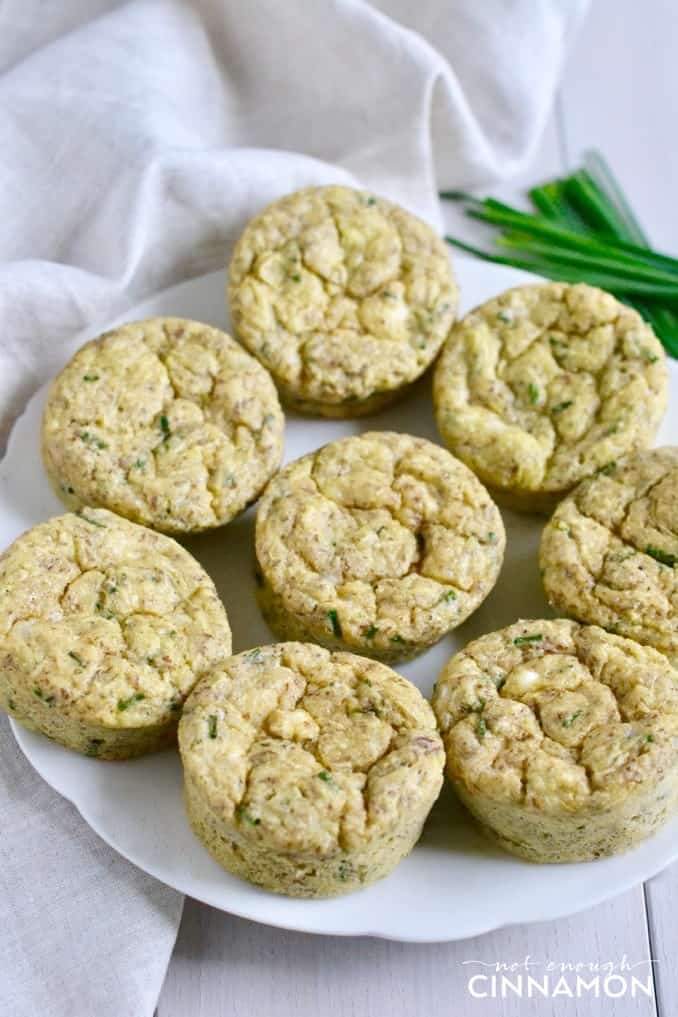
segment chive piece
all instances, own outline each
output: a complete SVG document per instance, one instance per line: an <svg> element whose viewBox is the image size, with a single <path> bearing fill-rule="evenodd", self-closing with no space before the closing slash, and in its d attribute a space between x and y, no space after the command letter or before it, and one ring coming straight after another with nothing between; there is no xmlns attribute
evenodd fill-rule
<svg viewBox="0 0 678 1017"><path fill-rule="evenodd" d="M259 817L254 817L241 803L236 807L235 811L238 818L243 819L248 823L253 826L259 825L261 821Z"/></svg>
<svg viewBox="0 0 678 1017"><path fill-rule="evenodd" d="M573 713L568 717L564 718L561 725L568 728L571 727L577 718L581 716L583 712L582 710L578 710Z"/></svg>
<svg viewBox="0 0 678 1017"><path fill-rule="evenodd" d="M350 876L351 872L350 864L346 860L342 860L339 864L337 873L338 877L341 882L346 882Z"/></svg>
<svg viewBox="0 0 678 1017"><path fill-rule="evenodd" d="M539 398L539 390L535 384L531 382L528 385L528 392L529 400L532 405L536 404Z"/></svg>
<svg viewBox="0 0 678 1017"><path fill-rule="evenodd" d="M36 685L33 689L34 695L40 699L44 698L43 697L43 693L41 689L37 686Z"/></svg>
<svg viewBox="0 0 678 1017"><path fill-rule="evenodd" d="M376 203L376 198L372 196L369 196L366 201L367 206L374 206Z"/></svg>
<svg viewBox="0 0 678 1017"><path fill-rule="evenodd" d="M678 555L665 551L652 545L648 545L646 548L646 553L660 563L668 567L673 568L678 564Z"/></svg>
<svg viewBox="0 0 678 1017"><path fill-rule="evenodd" d="M342 638L342 629L336 609L332 609L327 612L327 618L329 619L333 633L338 638Z"/></svg>
<svg viewBox="0 0 678 1017"><path fill-rule="evenodd" d="M634 215L622 190L605 160L599 152L589 151L584 154L584 168L591 182L606 199L608 203L608 223L613 229L617 239L622 240L645 247L648 243L648 239Z"/></svg>
<svg viewBox="0 0 678 1017"><path fill-rule="evenodd" d="M616 264L626 267L631 264L639 264L642 268L654 267L661 278L671 279L669 270L675 270L678 265L677 260L642 247L620 243L612 246L607 239L589 231L583 232L566 228L549 218L526 213L490 199L483 201L468 201L467 213L473 218L501 227L515 240L518 236L551 241L555 245L553 249L586 252L604 257L613 257Z"/></svg>
<svg viewBox="0 0 678 1017"><path fill-rule="evenodd" d="M372 623L364 632L365 638L369 639L373 639L379 630L377 626Z"/></svg>
<svg viewBox="0 0 678 1017"><path fill-rule="evenodd" d="M104 524L85 515L81 512L75 513L84 521L93 526L99 528L106 528L105 524Z"/></svg>
<svg viewBox="0 0 678 1017"><path fill-rule="evenodd" d="M145 464L145 460L142 458L137 458L137 459L134 464L134 468L139 470L143 469L143 468Z"/></svg>
<svg viewBox="0 0 678 1017"><path fill-rule="evenodd" d="M100 375L96 374L90 375L88 374L84 374L82 380L85 382L93 382L99 380Z"/></svg>
<svg viewBox="0 0 678 1017"><path fill-rule="evenodd" d="M100 599L95 605L96 611L100 613L104 619L110 620L115 619L115 614L109 610L105 608L104 602Z"/></svg>
<svg viewBox="0 0 678 1017"><path fill-rule="evenodd" d="M316 776L325 783L330 784L334 783L329 773L325 770L321 770Z"/></svg>
<svg viewBox="0 0 678 1017"><path fill-rule="evenodd" d="M543 638L543 633L535 633L532 634L521 636L514 638L513 643L517 646L532 643L542 642Z"/></svg>
<svg viewBox="0 0 678 1017"><path fill-rule="evenodd" d="M550 240L553 244L552 250L559 251L566 250L584 252L613 258L621 267L636 263L645 269L655 267L659 278L667 280L667 284L672 285L675 281L668 270L678 270L678 259L652 251L646 247L619 242L612 245L598 235L583 234L563 227L546 218L520 211L493 199L482 201L471 199L467 204L466 212L470 217L542 240Z"/></svg>
<svg viewBox="0 0 678 1017"><path fill-rule="evenodd" d="M499 311L496 316L498 320L499 320L506 324L512 324L513 320L513 317L511 313L506 311Z"/></svg>
<svg viewBox="0 0 678 1017"><path fill-rule="evenodd" d="M442 595L439 602L441 603L446 602L452 602L457 599L457 595L455 590L449 589Z"/></svg>
<svg viewBox="0 0 678 1017"><path fill-rule="evenodd" d="M598 469L595 473L600 474L607 476L611 475L616 469L617 465L616 461L611 461Z"/></svg>
<svg viewBox="0 0 678 1017"><path fill-rule="evenodd" d="M170 426L168 418L166 415L161 415L159 422L161 431L163 435L163 441L167 441L170 436Z"/></svg>
<svg viewBox="0 0 678 1017"><path fill-rule="evenodd" d="M301 280L301 275L298 273L292 273L289 278L293 281L296 282L300 282Z"/></svg>
<svg viewBox="0 0 678 1017"><path fill-rule="evenodd" d="M82 431L79 436L82 441L89 446L93 446L100 450L108 449L108 444L97 436L88 431Z"/></svg>
<svg viewBox="0 0 678 1017"><path fill-rule="evenodd" d="M208 720L208 737L211 739L216 739L217 735L217 723L218 719L216 715L209 715Z"/></svg>
<svg viewBox="0 0 678 1017"><path fill-rule="evenodd" d="M394 643L403 644L406 642L402 635L400 633L396 633L395 635L390 638L390 642Z"/></svg>
<svg viewBox="0 0 678 1017"><path fill-rule="evenodd" d="M502 248L518 250L522 253L547 259L554 267L560 267L565 271L586 271L608 273L616 279L616 285L622 287L631 282L634 286L664 286L669 288L677 283L672 273L648 265L641 260L622 258L613 247L601 247L602 254L594 250L582 252L570 248L571 240L566 247L555 246L552 241L543 242L519 231L514 232L510 231L496 238L497 245Z"/></svg>
<svg viewBox="0 0 678 1017"><path fill-rule="evenodd" d="M577 232L586 232L586 226L585 222L565 197L563 184L562 180L554 180L542 185L531 189L528 194L537 211L547 218L557 222Z"/></svg>
<svg viewBox="0 0 678 1017"><path fill-rule="evenodd" d="M68 656L72 658L81 668L85 666L83 659L79 655L72 651L68 651Z"/></svg>
<svg viewBox="0 0 678 1017"><path fill-rule="evenodd" d="M264 655L260 647L256 647L248 652L246 655L246 659L247 659L253 663L262 663L264 660Z"/></svg>
<svg viewBox="0 0 678 1017"><path fill-rule="evenodd" d="M487 723L483 717L479 717L476 726L476 731L477 735L480 739L484 738L487 732Z"/></svg>
<svg viewBox="0 0 678 1017"><path fill-rule="evenodd" d="M554 405L551 409L551 414L559 414L573 405L573 400L566 400Z"/></svg>
<svg viewBox="0 0 678 1017"><path fill-rule="evenodd" d="M538 214L528 214L492 199L482 201L462 192L442 192L441 197L464 202L468 215L494 225L499 231L498 242L509 249L505 257L474 249L455 238L447 238L453 246L460 246L487 260L516 265L565 282L586 282L601 286L633 306L652 327L671 356L678 357L678 316L672 306L676 299L666 291L676 282L678 260L651 249L618 184L602 157L596 153L586 153L583 168L564 180L555 179L529 192Z"/></svg>
<svg viewBox="0 0 678 1017"><path fill-rule="evenodd" d="M653 743L655 739L654 740L654 735L650 733L647 734L643 736L643 741L646 743Z"/></svg>
<svg viewBox="0 0 678 1017"><path fill-rule="evenodd" d="M119 699L117 703L117 710L120 712L124 712L132 705L145 699L145 694L138 692L125 699Z"/></svg>
<svg viewBox="0 0 678 1017"><path fill-rule="evenodd" d="M545 276L545 277L570 283L586 282L607 290L619 296L631 296L636 295L671 302L678 300L678 277L672 285L655 283L624 277L614 273L581 267L557 265L547 257L526 257L494 255L467 243L458 238L447 235L444 240L449 244L492 263L512 266Z"/></svg>
<svg viewBox="0 0 678 1017"><path fill-rule="evenodd" d="M487 540L489 544L495 544L497 541L497 536L495 532L493 531L489 531L487 535Z"/></svg>

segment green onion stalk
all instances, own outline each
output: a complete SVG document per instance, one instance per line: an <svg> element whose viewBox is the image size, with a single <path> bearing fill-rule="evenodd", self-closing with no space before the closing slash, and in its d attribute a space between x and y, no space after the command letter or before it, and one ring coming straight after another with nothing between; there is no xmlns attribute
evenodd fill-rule
<svg viewBox="0 0 678 1017"><path fill-rule="evenodd" d="M497 228L495 237L496 251L486 251L449 235L444 238L451 245L488 261L517 267L551 279L571 283L584 282L606 290L637 310L652 327L670 356L678 358L678 260L653 249L607 164L599 153L591 152L585 155L583 167L570 176L549 181L528 191L535 212L525 212L491 198L480 199L461 191L442 191L441 199L460 202L469 216Z"/></svg>

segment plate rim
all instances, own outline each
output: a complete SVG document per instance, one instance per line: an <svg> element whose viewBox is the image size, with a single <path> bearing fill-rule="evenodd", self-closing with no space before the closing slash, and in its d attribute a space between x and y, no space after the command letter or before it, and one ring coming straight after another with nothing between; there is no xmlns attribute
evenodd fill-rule
<svg viewBox="0 0 678 1017"><path fill-rule="evenodd" d="M593 908L642 884L678 859L678 837L670 859L648 864L640 878L634 875L620 881L612 893L603 890L572 908L568 906L563 909L531 910L528 917L522 916L514 920L504 917L496 924L481 923L460 935L452 935L446 938L397 934L381 929L368 930L348 928L322 929L300 922L291 923L277 919L273 922L261 917L254 916L238 908L226 908L205 894L181 888L163 877L152 863L142 865L124 848L118 845L115 837L101 831L98 820L89 814L85 805L54 784L28 753L24 740L25 735L40 736L23 728L15 719L9 718L12 733L25 758L42 779L74 806L83 819L96 835L130 863L175 891L227 914L262 925L311 935L334 936L345 938L375 938L393 942L424 944L458 942L517 925L560 920ZM569 864L589 867L610 860L604 858L595 861ZM646 841L617 857L629 857L642 848ZM678 824L678 815L663 827L665 831ZM304 899L303 903L313 905L313 899ZM199 849L207 851L201 842L197 841ZM473 818L469 816L469 822L474 823ZM539 864L526 862L527 865Z"/></svg>

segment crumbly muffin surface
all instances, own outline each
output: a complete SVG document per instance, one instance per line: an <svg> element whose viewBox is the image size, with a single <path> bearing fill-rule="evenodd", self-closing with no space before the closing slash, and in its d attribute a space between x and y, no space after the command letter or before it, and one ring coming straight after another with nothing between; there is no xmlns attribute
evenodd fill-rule
<svg viewBox="0 0 678 1017"><path fill-rule="evenodd" d="M592 626L582 627L569 620L519 622L507 629L481 637L452 659L437 684L434 706L448 748L450 768L467 786L547 812L605 807L624 797L636 782L649 779L675 757L673 739L678 729L678 674L660 654Z"/></svg>
<svg viewBox="0 0 678 1017"><path fill-rule="evenodd" d="M622 852L654 833L674 815L678 801L678 672L660 652L596 628L561 619L520 622L475 640L447 663L434 690L433 704L447 753L447 774L459 798L493 839L512 853L536 862L585 861Z"/></svg>
<svg viewBox="0 0 678 1017"><path fill-rule="evenodd" d="M0 706L21 722L89 755L112 758L147 750L172 738L183 702L198 677L230 654L231 638L227 617L213 584L199 564L173 540L102 510L89 509L51 519L22 535L0 558Z"/></svg>
<svg viewBox="0 0 678 1017"><path fill-rule="evenodd" d="M84 345L51 385L43 420L42 435L43 460L54 488L70 509L95 504L163 532L190 533L225 524L256 498L281 461L284 421L274 384L262 366L223 331L200 323L176 318L156 318L124 325Z"/></svg>
<svg viewBox="0 0 678 1017"><path fill-rule="evenodd" d="M198 685L188 701L180 726L179 741L185 772L189 812L208 847L227 868L280 892L315 895L345 892L382 875L410 849L442 784L443 749L431 708L416 688L382 664L347 653L331 653L315 645L290 642L259 648L234 656Z"/></svg>
<svg viewBox="0 0 678 1017"><path fill-rule="evenodd" d="M272 373L285 400L300 409L332 416L354 416L375 408L419 377L435 357L453 322L457 303L457 289L445 245L430 227L401 208L372 194L338 186L309 188L286 196L265 209L249 223L237 244L229 268L229 306L237 336Z"/></svg>
<svg viewBox="0 0 678 1017"><path fill-rule="evenodd" d="M390 432L370 432L339 440L288 465L269 485L259 507L256 526L256 552L261 574L260 601L270 624L284 637L304 638L390 660L415 655L461 623L483 600L495 584L503 560L505 533L500 514L487 492L468 469L445 450L424 439Z"/></svg>
<svg viewBox="0 0 678 1017"><path fill-rule="evenodd" d="M668 375L664 350L648 324L634 311L601 290L582 284L547 283L514 288L475 309L454 327L438 361L434 377L434 401L438 427L445 442L488 485L514 497L516 506L536 504L542 494L555 500L586 476L649 444L663 416L667 403Z"/></svg>
<svg viewBox="0 0 678 1017"><path fill-rule="evenodd" d="M581 484L570 497L561 503L544 530L539 552L544 586L551 604L564 613L656 647L672 659L678 660L678 447L665 447L639 453Z"/></svg>

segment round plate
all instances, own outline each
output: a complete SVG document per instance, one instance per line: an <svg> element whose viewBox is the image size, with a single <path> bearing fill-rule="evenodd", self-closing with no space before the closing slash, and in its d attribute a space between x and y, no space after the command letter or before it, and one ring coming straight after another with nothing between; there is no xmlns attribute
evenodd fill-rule
<svg viewBox="0 0 678 1017"><path fill-rule="evenodd" d="M79 756L13 723L13 731L22 750L42 777L75 805L92 828L123 856L170 886L222 910L257 921L301 931L340 935L370 935L405 941L445 941L473 936L506 924L556 918L598 903L653 875L678 856L678 828L675 821L631 853L586 864L534 865L495 849L478 831L447 789L434 808L419 844L388 878L360 892L332 900L295 900L270 894L222 871L192 834L183 811L181 766L176 752L168 751L133 761L106 763ZM471 639L518 619L550 615L540 585L536 553L543 520L504 512L509 539L506 560L497 587L470 620L421 657L400 669L428 696L437 675L450 655ZM251 510L225 528L184 542L214 578L228 612L234 634L235 651L272 641L254 600L253 555L253 514ZM39 426L46 393L44 389L32 399L14 429L6 456L0 467L0 547L8 544L25 529L64 510L48 486L39 457ZM365 429L389 429L418 434L438 442L432 414L429 377L425 377L404 402L364 421L329 421L287 416L286 457L291 460L333 439ZM180 315L227 327L223 273L215 273L175 287L129 310L121 321L156 315ZM461 287L463 311L511 286L530 280L523 272L458 258L455 263ZM672 407L658 441L665 444L678 433L678 372L672 363ZM72 349L113 323L74 338Z"/></svg>

